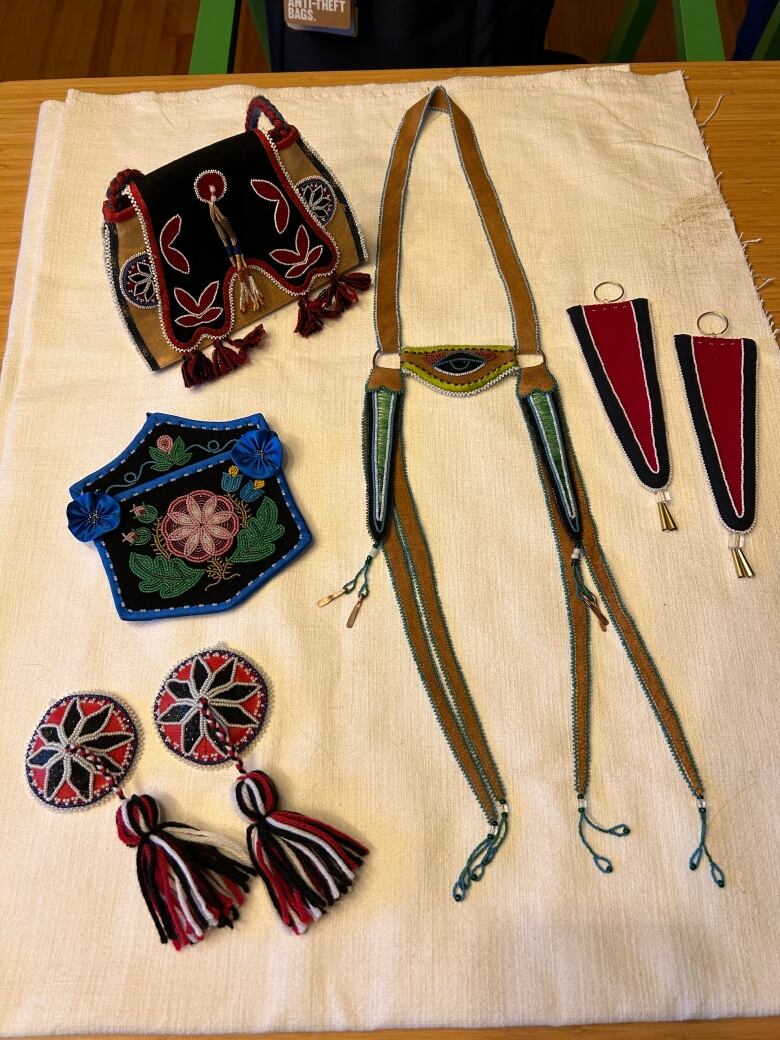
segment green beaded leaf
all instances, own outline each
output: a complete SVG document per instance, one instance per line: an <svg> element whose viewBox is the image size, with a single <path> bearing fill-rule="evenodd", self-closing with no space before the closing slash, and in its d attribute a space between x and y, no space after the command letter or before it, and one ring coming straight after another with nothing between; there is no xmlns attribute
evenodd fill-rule
<svg viewBox="0 0 780 1040"><path fill-rule="evenodd" d="M170 452L165 452L155 446L149 446L149 452L150 456L154 462L152 469L162 473L166 472L175 466L182 466L189 462L192 456L187 450L181 435L175 439Z"/></svg>
<svg viewBox="0 0 780 1040"><path fill-rule="evenodd" d="M143 513L133 514L141 523L150 524L156 520L158 516L158 510L153 505L143 504ZM150 539L146 539L147 542Z"/></svg>
<svg viewBox="0 0 780 1040"><path fill-rule="evenodd" d="M133 544L140 546L148 544L151 540L151 531L147 528L134 528L135 539Z"/></svg>
<svg viewBox="0 0 780 1040"><path fill-rule="evenodd" d="M238 534L236 548L229 558L233 564L260 561L273 553L276 541L284 534L284 527L278 523L278 510L274 500L265 496L256 514Z"/></svg>
<svg viewBox="0 0 780 1040"><path fill-rule="evenodd" d="M158 472L166 472L173 467L174 463L169 453L164 452L154 446L150 446L149 451L150 455L154 462L152 469Z"/></svg>
<svg viewBox="0 0 780 1040"><path fill-rule="evenodd" d="M172 599L182 595L194 587L203 578L204 570L191 567L178 558L170 559L161 556L150 557L131 551L129 558L130 569L140 580L140 591L146 593L155 593L164 599Z"/></svg>

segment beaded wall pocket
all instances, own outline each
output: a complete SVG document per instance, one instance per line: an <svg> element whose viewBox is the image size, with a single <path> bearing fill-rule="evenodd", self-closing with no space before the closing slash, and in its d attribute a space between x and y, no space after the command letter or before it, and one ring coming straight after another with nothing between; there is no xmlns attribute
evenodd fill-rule
<svg viewBox="0 0 780 1040"><path fill-rule="evenodd" d="M133 765L138 749L138 730L127 708L102 692L77 692L61 698L47 709L29 741L25 761L27 780L32 793L49 807L66 810L88 807L113 794L121 801L115 815L119 840L136 851L137 876L141 891L162 943L171 942L177 950L202 940L210 928L234 925L254 871L246 852L226 839L175 821L161 822L160 806L151 795L125 795L121 785Z"/></svg>
<svg viewBox="0 0 780 1040"><path fill-rule="evenodd" d="M213 380L247 361L247 348L256 344L265 333L261 325L241 339L235 332L291 301L298 299L297 332L306 337L353 305L371 282L367 273L346 273L368 259L365 244L349 202L334 175L267 99L259 96L249 104L245 132L187 155L146 175L131 169L120 172L109 186L103 207L105 259L110 283L123 321L140 352L153 370L180 361L187 387ZM263 115L271 126L267 132L258 126ZM214 349L210 358L201 352L212 345Z"/></svg>
<svg viewBox="0 0 780 1040"><path fill-rule="evenodd" d="M579 837L601 872L610 873L613 864L590 845L586 828L618 837L628 834L627 826L602 827L589 816L586 801L590 777L591 621L594 617L603 632L612 621L686 785L697 802L701 837L688 865L695 870L706 856L717 885L724 885L723 874L711 858L706 843L707 815L703 783L681 723L654 662L620 594L601 547L565 421L560 395L542 352L534 304L494 186L487 171L470 121L440 86L406 112L393 147L381 205L375 300L377 348L366 388L363 424L368 526L374 545L356 576L335 593L320 600L321 606L357 589L357 601L349 617L350 626L369 593L368 570L381 550L387 561L411 651L445 737L488 822L489 832L471 853L453 888L454 899L462 900L473 881L480 881L508 834L507 794L451 639L437 585L432 556L408 479L402 430L404 374L413 375L456 397L486 388L511 371L517 378L517 397L537 459L537 472L545 493L553 535L559 554L561 580L570 624L574 782ZM441 110L451 119L456 148L510 305L514 343L507 348L431 347L420 364L420 352L403 347L398 300L402 216L413 154L428 111ZM607 612L584 580L586 565Z"/></svg>
<svg viewBox="0 0 780 1040"><path fill-rule="evenodd" d="M662 531L673 531L677 529L668 507L671 472L662 398L657 371L648 299L622 300L624 289L616 282L602 282L593 289L597 303L569 308L568 313L598 393L612 427L639 481L656 495Z"/></svg>
<svg viewBox="0 0 780 1040"><path fill-rule="evenodd" d="M259 770L247 770L241 757L260 734L268 706L268 687L262 672L246 658L221 645L199 651L177 664L163 681L154 704L154 720L161 739L172 752L200 766L212 767L233 763L240 774L234 784L234 796L239 809L250 820L246 836L248 852L256 873L260 876L283 923L299 935L348 892L368 851L361 843L326 823L280 808L277 790L270 776Z"/></svg>
<svg viewBox="0 0 780 1040"><path fill-rule="evenodd" d="M195 421L153 412L130 444L117 458L73 485L67 512L69 530L78 540L95 542L106 570L117 611L123 619L136 620L221 611L240 603L295 559L310 544L311 536L282 472L282 444L260 413L230 422Z"/></svg>
<svg viewBox="0 0 780 1040"><path fill-rule="evenodd" d="M738 578L752 577L754 573L743 551L745 537L754 526L756 507L756 395L757 349L754 340L724 338L729 320L721 313L709 311L698 318L699 336L676 335L675 344L694 427L711 489L721 521L729 532L729 545ZM718 327L716 332L704 331L702 323L705 318Z"/></svg>

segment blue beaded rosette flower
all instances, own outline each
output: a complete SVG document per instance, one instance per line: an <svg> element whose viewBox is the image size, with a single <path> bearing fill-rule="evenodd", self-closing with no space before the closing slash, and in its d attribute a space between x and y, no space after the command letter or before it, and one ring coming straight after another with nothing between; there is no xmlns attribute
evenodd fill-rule
<svg viewBox="0 0 780 1040"><path fill-rule="evenodd" d="M232 448L231 459L244 475L256 480L264 480L275 476L281 469L283 451L281 442L277 434L270 430L252 430L244 434Z"/></svg>
<svg viewBox="0 0 780 1040"><path fill-rule="evenodd" d="M115 529L120 523L120 505L111 495L95 492L86 492L75 496L68 505L66 510L69 530L79 541L89 542Z"/></svg>

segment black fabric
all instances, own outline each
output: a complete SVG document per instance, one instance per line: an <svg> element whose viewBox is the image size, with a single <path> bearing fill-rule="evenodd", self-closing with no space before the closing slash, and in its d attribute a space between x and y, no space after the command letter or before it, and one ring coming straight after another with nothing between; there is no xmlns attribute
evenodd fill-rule
<svg viewBox="0 0 780 1040"><path fill-rule="evenodd" d="M732 60L750 60L768 25L777 5L777 0L748 0L745 15L737 33Z"/></svg>
<svg viewBox="0 0 780 1040"><path fill-rule="evenodd" d="M744 338L743 389L743 449L744 455L743 488L744 515L740 517L735 512L721 468L715 443L703 404L694 362L692 337L688 335L676 335L675 343L690 410L705 467L719 514L726 527L737 532L745 532L751 528L755 520L756 490L756 381L757 349L754 341Z"/></svg>
<svg viewBox="0 0 780 1040"><path fill-rule="evenodd" d="M579 306L568 308L568 313L602 403L615 432L638 478L644 485L653 490L662 490L668 485L670 478L670 463L663 405L657 371L652 330L647 299L638 298L631 301L635 314L639 336L640 348L646 376L659 470L657 474L649 467L633 433L619 400L605 372L589 331L583 307Z"/></svg>
<svg viewBox="0 0 780 1040"><path fill-rule="evenodd" d="M205 490L226 497L222 479L231 464L229 457L214 461L205 468L165 482L154 488L145 488L140 496L132 496L122 502L122 518L118 528L104 536L102 541L111 560L125 608L130 611L149 611L159 608L167 610L189 608L226 602L261 576L298 544L302 537L300 529L284 497L278 479L266 480L262 498L235 508L239 516L244 508L250 517L262 517L265 500L270 500L276 508L276 523L284 528L271 553L261 560L232 563L227 580L216 581L209 569L209 561L195 563L175 557L187 571L199 570L203 572L196 584L178 596L166 597L154 592L141 592L141 577L131 567L131 555L148 559L164 559L155 549L155 533L174 499L195 491ZM153 524L145 524L132 514L132 507L142 505L155 509L158 517ZM127 533L145 528L152 532L152 540L141 545L126 541ZM238 539L218 560L223 565L237 549ZM237 492L232 497L237 504L240 498Z"/></svg>
<svg viewBox="0 0 780 1040"><path fill-rule="evenodd" d="M194 152L156 170L130 185L132 193L141 208L156 272L166 331L172 342L183 349L193 346L203 335L222 336L232 329L230 291L232 264L210 216L208 203L197 197L194 183L205 171L217 171L228 185L223 197L217 197L217 205L232 226L246 263L258 267L293 296L307 291L315 278L330 273L337 265L338 251L332 240L306 208L278 166L270 144L262 134L249 131ZM180 266L190 270L178 270L167 258L159 237L168 223L178 216L182 225L171 244ZM252 180L271 183L285 199L279 205L258 195L252 186ZM312 261L299 273L290 257L297 255L305 259L307 253ZM274 250L287 250L288 258L271 256ZM188 305L183 289L199 306ZM194 325L187 314L202 315ZM262 278L256 274L261 291Z"/></svg>
<svg viewBox="0 0 780 1040"><path fill-rule="evenodd" d="M392 4L379 0L360 0L358 8L358 32L356 37L288 29L283 20L283 4L277 0L266 0L271 64L274 71L297 70L404 68L436 68L473 66L537 64L552 60L544 49L545 35L554 0L459 0L393 0Z"/></svg>
<svg viewBox="0 0 780 1040"><path fill-rule="evenodd" d="M133 487L184 467L220 454L229 449L244 433L257 428L257 423L249 421L245 425L224 429L213 429L180 425L174 422L163 422L155 426L118 466L106 474L92 481L85 482L82 491L104 492L115 496L122 490ZM167 436L173 444L173 453L161 454L158 445ZM184 441L179 452L177 442L180 437ZM151 455L150 449L155 449L158 453L156 458Z"/></svg>

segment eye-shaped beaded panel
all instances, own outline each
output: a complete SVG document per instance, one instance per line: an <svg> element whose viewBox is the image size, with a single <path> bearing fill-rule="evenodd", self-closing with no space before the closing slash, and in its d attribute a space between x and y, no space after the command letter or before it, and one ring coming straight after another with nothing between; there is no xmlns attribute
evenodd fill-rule
<svg viewBox="0 0 780 1040"><path fill-rule="evenodd" d="M502 347L443 346L439 347L409 347L402 350L401 357L402 370L445 392L463 395L478 392L518 369L514 349Z"/></svg>

